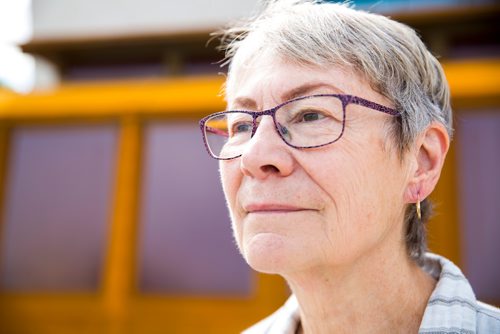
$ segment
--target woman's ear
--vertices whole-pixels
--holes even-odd
[[[438,181],[450,143],[449,136],[445,128],[441,123],[433,122],[427,128],[417,139],[414,144],[415,145],[411,152],[410,159],[413,160],[411,173],[405,196],[405,200],[409,203],[414,203],[418,200],[423,200],[433,191]]]

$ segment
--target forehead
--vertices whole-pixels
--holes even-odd
[[[300,64],[267,51],[253,57],[236,57],[232,63],[226,86],[226,97],[228,104],[232,105],[235,101],[252,100],[258,105],[269,103],[279,103],[298,96],[303,96],[312,93],[330,93],[359,95],[367,97],[372,97],[366,90],[371,90],[367,82],[347,66],[331,65],[316,65]]]

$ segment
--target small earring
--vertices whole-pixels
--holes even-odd
[[[421,220],[421,208],[419,194],[417,194],[416,211],[418,219]]]

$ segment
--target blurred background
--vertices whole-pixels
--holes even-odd
[[[215,50],[216,42],[208,43],[210,33],[227,23],[249,14],[256,8],[257,0],[104,0],[0,0],[0,333],[236,333],[277,309],[287,297],[288,291],[281,278],[256,273],[248,269],[235,248],[218,178],[216,162],[205,153],[196,120],[225,106],[219,95],[225,69],[216,64],[224,56]],[[433,194],[437,214],[429,225],[430,249],[455,261],[468,276],[479,298],[500,306],[500,176],[500,5],[496,1],[467,0],[430,1],[354,1],[358,7],[385,14],[416,29],[430,49],[441,59],[451,86],[456,133],[438,188]]]

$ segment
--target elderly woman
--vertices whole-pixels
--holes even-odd
[[[436,186],[449,145],[452,132],[452,119],[448,88],[443,70],[412,29],[382,16],[355,10],[339,4],[284,0],[270,2],[261,14],[241,27],[230,28],[223,37],[230,65],[226,86],[227,111],[209,115],[200,121],[206,146],[212,156],[220,161],[220,173],[236,241],[241,253],[250,266],[260,272],[280,275],[286,279],[293,294],[280,310],[249,329],[246,333],[500,333],[500,310],[477,301],[469,284],[459,269],[447,259],[426,252],[424,225],[430,214],[429,195]]]

